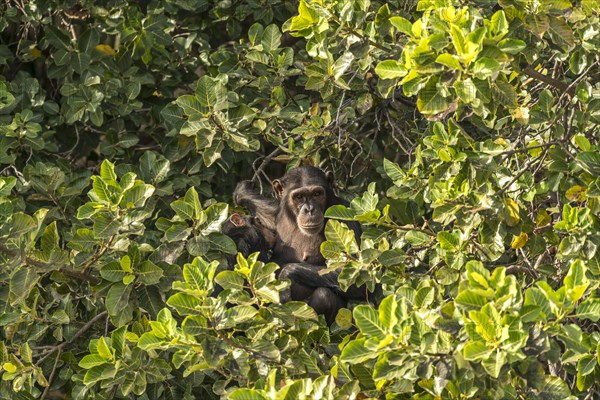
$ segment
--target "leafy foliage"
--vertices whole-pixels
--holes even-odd
[[[596,398],[600,392],[600,295],[600,138],[599,13],[594,1],[425,0],[401,2],[301,0],[297,2],[244,0],[237,2],[166,0],[136,2],[26,2],[9,0],[0,7],[0,398],[144,399],[461,398]],[[239,256],[234,270],[227,270],[227,255],[236,254],[235,243],[219,231],[228,214],[233,188],[240,179],[252,178],[261,183],[284,172],[284,166],[311,164],[335,170],[339,190],[355,193],[349,205],[330,207],[322,250],[329,270],[339,270],[342,289],[356,283],[384,294],[341,310],[331,328],[304,303],[279,303],[279,292],[289,283],[276,280],[277,265]],[[341,220],[359,221],[365,230],[359,243]]]

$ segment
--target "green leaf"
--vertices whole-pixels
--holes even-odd
[[[167,304],[172,307],[176,309],[180,315],[195,315],[199,314],[199,311],[202,304],[200,300],[196,297],[189,294],[183,293],[176,293],[167,300]]]
[[[107,363],[107,360],[105,359],[101,356],[97,354],[90,354],[85,356],[80,360],[80,361],[78,365],[82,368],[87,369],[93,368],[93,367]]]
[[[344,348],[340,356],[340,361],[345,362],[352,364],[359,364],[371,359],[378,357],[378,353],[371,350],[366,347],[365,344],[366,338],[361,338],[363,339],[354,340],[348,343]]]
[[[221,110],[226,107],[227,101],[226,92],[221,82],[206,75],[203,75],[198,81],[196,87],[196,98],[203,109],[212,112]]]
[[[600,175],[600,154],[596,151],[586,151],[578,153],[575,159],[578,165],[587,172],[595,176]]]
[[[116,182],[117,180],[117,176],[115,172],[115,167],[113,163],[112,163],[108,160],[104,160],[101,165],[100,168],[100,177],[101,177],[103,181],[112,181]]]
[[[138,180],[134,186],[129,189],[125,190],[120,204],[122,208],[139,208],[145,206],[146,200],[150,198],[156,189],[151,185],[142,183]]]
[[[26,234],[35,230],[39,227],[38,226],[34,219],[30,216],[21,212],[12,215],[12,225],[10,229],[10,233],[12,237],[21,237]]]
[[[7,362],[2,365],[2,368],[9,373],[15,373],[17,370],[17,366],[12,363],[8,362]]]
[[[258,314],[258,310],[254,307],[242,305],[238,305],[231,308],[226,311],[224,315],[225,322],[228,319],[230,319],[236,324],[242,323],[249,320],[253,318]]]
[[[436,59],[435,61],[440,64],[444,65],[450,68],[451,69],[458,70],[462,70],[462,66],[459,61],[456,57],[450,54],[446,53],[442,54],[440,54]]]
[[[100,270],[100,274],[102,278],[110,282],[121,282],[127,273],[127,272],[122,269],[120,264],[117,261],[106,264]]]
[[[486,79],[490,77],[500,69],[500,63],[494,59],[486,57],[483,57],[478,59],[472,67],[472,71],[475,77],[479,79]],[[511,102],[511,105],[515,103],[516,102]],[[504,88],[504,86],[501,87]]]
[[[153,285],[158,284],[160,280],[163,275],[163,271],[161,268],[150,261],[145,261],[141,263],[136,272],[140,282],[146,285]]]
[[[330,241],[343,249],[348,253],[353,254],[358,252],[358,245],[357,245],[354,233],[347,225],[335,220],[329,220],[326,225],[325,230],[325,235],[328,241]]]
[[[375,69],[376,74],[382,79],[397,79],[405,76],[409,72],[406,68],[401,65],[395,60],[386,60],[379,63],[378,64]]]
[[[8,177],[0,177],[0,197],[6,197],[10,195],[11,191],[16,184],[17,180],[15,177],[10,176]],[[1,92],[0,95],[1,97]]]
[[[353,311],[353,316],[357,326],[365,337],[370,338],[382,338],[386,336],[385,330],[381,324],[376,310],[369,306],[365,305],[358,305]]]
[[[96,347],[98,354],[99,355],[103,358],[107,360],[112,360],[113,358],[113,353],[108,345],[108,344],[105,337],[100,337],[97,342],[97,346]]]
[[[384,170],[389,178],[395,182],[403,180],[406,176],[406,174],[399,165],[391,161],[384,157],[383,164]]]
[[[420,112],[426,115],[432,115],[441,113],[447,110],[450,105],[449,100],[445,98],[445,93],[441,90],[437,88],[437,78],[431,78],[424,89],[418,92],[417,107]]]
[[[539,398],[558,399],[565,399],[571,397],[571,392],[568,385],[561,379],[559,377],[547,375],[543,377],[545,382],[541,386],[539,393],[538,391]]]
[[[575,260],[571,265],[569,271],[564,279],[564,284],[567,289],[567,295],[572,302],[576,302],[582,297],[590,282],[586,276],[587,268],[582,260]]]
[[[353,220],[357,214],[353,210],[343,205],[335,205],[328,208],[325,213],[325,218],[330,218],[344,220]]]
[[[413,36],[412,27],[412,23],[406,19],[402,17],[398,16],[393,16],[389,18],[389,22],[401,33],[403,33],[408,36]]]
[[[106,208],[105,207],[105,206],[100,203],[96,202],[88,202],[83,205],[78,209],[77,214],[77,219],[89,219],[98,212]]]
[[[463,355],[466,360],[475,361],[479,360],[486,359],[490,356],[494,349],[490,349],[483,341],[470,341],[464,346],[463,351]]]
[[[108,292],[105,299],[105,306],[110,316],[114,316],[118,315],[121,311],[121,310],[127,306],[132,288],[131,286],[120,283],[116,283],[111,286]]]
[[[458,233],[444,231],[438,232],[437,238],[441,248],[445,250],[451,251],[455,252],[460,250],[460,238]]]
[[[94,215],[93,220],[93,229],[94,237],[102,239],[108,239],[117,234],[121,226],[119,221],[106,214],[103,213]]]
[[[335,321],[338,326],[343,329],[350,329],[352,326],[352,313],[349,309],[345,308],[341,308],[338,312],[336,316]]]
[[[137,346],[141,349],[147,351],[157,348],[161,347],[164,342],[152,333],[148,332],[142,335],[138,341]]]
[[[105,380],[112,380],[116,376],[117,370],[114,365],[110,364],[105,364],[93,367],[87,371],[84,377],[83,382],[86,386],[91,386],[100,381]]]
[[[579,304],[577,308],[576,315],[577,318],[586,319],[596,322],[600,319],[600,299],[588,298]]]
[[[337,59],[333,65],[332,70],[332,74],[336,80],[339,80],[349,67],[354,59],[354,55],[348,51],[343,54],[342,56]]]
[[[206,225],[204,225],[202,230],[202,234],[205,235],[216,232],[220,232],[220,228],[223,222],[225,222],[228,218],[228,205],[224,203],[217,203],[210,206],[205,210],[206,220]]]
[[[123,326],[111,332],[111,346],[114,350],[115,356],[117,359],[121,357],[123,352],[123,349],[125,345],[125,338],[127,331],[127,326]]]
[[[482,365],[486,371],[491,377],[496,378],[500,375],[500,371],[502,367],[506,362],[506,355],[502,350],[496,349],[491,355],[491,356],[486,359],[482,360]]]
[[[43,253],[47,253],[51,253],[50,252],[59,248],[59,236],[56,221],[55,221],[48,225],[42,234],[40,241],[40,247]]]
[[[502,51],[506,53],[513,54],[517,54],[526,48],[527,46],[525,42],[521,40],[513,39],[503,39],[498,44],[498,48]]]
[[[261,393],[261,391],[253,389],[247,389],[241,388],[235,390],[228,395],[228,398],[232,400],[267,400],[267,397]]]
[[[249,28],[248,33],[248,38],[251,44],[254,46],[258,44],[259,40],[261,40],[263,33],[263,27],[259,22],[255,23]]]
[[[265,28],[264,32],[261,39],[261,43],[263,47],[263,50],[269,52],[276,49],[280,47],[281,43],[281,38],[282,36],[278,26],[273,23]]]
[[[430,236],[424,233],[419,231],[411,230],[411,231],[406,232],[405,239],[411,246],[418,247],[422,246],[431,242],[433,238]]]
[[[387,250],[381,253],[379,260],[384,267],[390,267],[398,265],[402,265],[406,258],[405,252],[400,249],[393,249],[391,250]]]
[[[378,311],[378,318],[381,325],[386,331],[391,332],[398,322],[398,319],[396,314],[397,304],[397,300],[395,296],[391,295],[392,296],[388,296],[380,303]]]
[[[194,209],[194,220],[201,224],[206,218],[201,205],[198,194],[193,185],[186,193],[184,197],[185,202],[192,205]]]
[[[192,228],[190,228],[187,224],[182,222],[183,223],[175,223],[170,226],[165,232],[165,237],[168,243],[186,240],[192,232]]]
[[[476,292],[469,290],[464,290],[459,293],[455,299],[455,303],[464,307],[468,309],[479,309],[488,302],[487,298],[476,293]]]
[[[111,198],[111,192],[106,184],[102,178],[98,176],[92,176],[92,188],[98,200],[108,203],[112,203]]]
[[[499,36],[503,35],[507,33],[509,29],[509,24],[506,18],[506,16],[503,10],[498,10],[500,11],[495,12],[490,19],[490,25],[491,31],[494,36]]]
[[[242,276],[238,272],[234,271],[222,271],[216,276],[215,281],[224,289],[243,290],[245,282]]]
[[[425,308],[430,306],[434,299],[435,292],[433,287],[423,287],[418,290],[415,299],[415,305],[419,308]]]
[[[319,21],[319,17],[317,12],[311,7],[307,4],[305,0],[301,0],[298,7],[298,13],[299,15],[292,18],[288,30],[293,33],[306,30],[311,27]]]
[[[577,364],[577,370],[578,372],[581,376],[585,376],[590,374],[593,373],[597,365],[597,363],[596,358],[592,355],[586,355],[579,359],[579,360]]]
[[[85,53],[91,53],[95,47],[99,42],[100,35],[96,29],[92,27],[81,34],[77,39],[77,46],[80,52]]]
[[[28,297],[31,291],[38,281],[40,277],[36,272],[34,268],[28,267],[23,267],[15,270],[10,277],[9,288],[10,293],[11,305],[14,305],[22,301]]]
[[[201,103],[195,96],[191,95],[185,95],[177,98],[176,103],[183,111],[188,117],[197,118],[201,118],[206,116],[209,112],[209,108]]]

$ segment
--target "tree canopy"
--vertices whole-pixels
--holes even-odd
[[[0,397],[15,399],[241,399],[586,399],[600,397],[600,15],[596,0],[337,0],[250,0],[38,1],[6,0],[0,7]],[[226,256],[236,253],[235,243],[219,231],[232,209],[232,191],[240,179],[253,179],[268,194],[270,181],[297,165],[314,165],[335,172],[338,189],[352,203],[329,208],[322,253],[330,270],[339,269],[342,288],[355,283],[382,287],[381,300],[342,309],[331,327],[304,302],[279,303],[279,291],[287,284],[276,278],[277,265],[239,256],[234,270],[226,270]],[[364,231],[359,244],[342,220],[359,221]],[[225,290],[214,296],[215,283]]]

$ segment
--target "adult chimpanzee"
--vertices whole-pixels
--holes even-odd
[[[236,202],[243,205],[256,215],[263,215],[264,220],[269,220],[269,215],[275,215],[274,224],[277,232],[272,260],[282,266],[279,279],[289,279],[293,282],[289,289],[281,293],[281,302],[292,300],[305,301],[320,314],[324,314],[327,322],[331,324],[340,308],[345,307],[348,299],[366,299],[366,289],[353,286],[346,292],[342,291],[338,282],[339,271],[335,271],[322,275],[318,272],[324,268],[325,260],[320,252],[320,246],[325,239],[324,230],[326,222],[325,210],[332,205],[341,204],[348,205],[345,201],[335,195],[333,188],[333,176],[315,167],[299,167],[288,171],[281,179],[273,181],[273,190],[280,204],[274,214],[273,203],[255,192],[249,191],[247,184],[237,191]],[[357,222],[346,222],[360,241],[361,228]]]
[[[325,261],[320,252],[320,247],[325,239],[324,231],[326,220],[324,214],[327,208],[339,204],[347,205],[347,202],[336,196],[333,190],[333,175],[325,173],[317,168],[308,166],[295,168],[289,171],[280,179],[273,181],[273,190],[279,202],[279,207],[276,220],[276,226],[277,236],[272,260],[281,264],[304,262],[317,265],[324,265]],[[355,222],[345,222],[353,230],[358,242],[362,232],[359,224]]]

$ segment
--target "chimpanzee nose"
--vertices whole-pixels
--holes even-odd
[[[314,206],[310,204],[305,204],[305,206],[303,208],[304,213],[310,215],[308,216],[312,216],[314,213]]]

